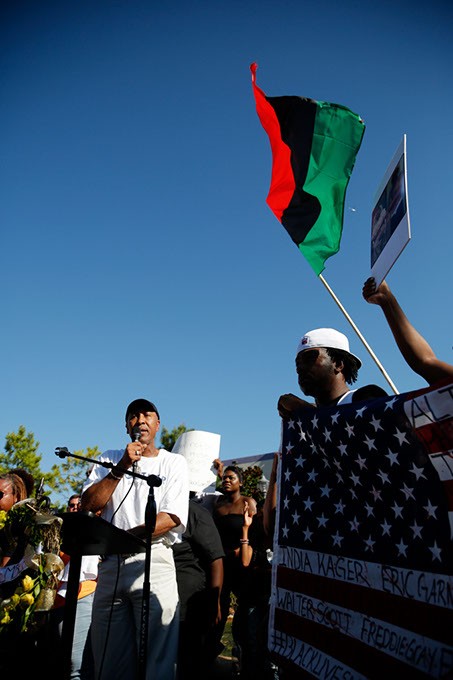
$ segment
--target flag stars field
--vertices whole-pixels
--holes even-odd
[[[361,523],[358,520],[356,516],[354,516],[353,520],[350,520],[350,526],[351,532],[357,532],[358,534],[359,528]]]
[[[404,443],[408,444],[409,443],[406,437],[406,433],[401,431],[397,428],[396,427],[396,432],[393,436],[397,438],[400,446]]]
[[[370,489],[370,494],[372,495],[375,502],[379,500],[380,501],[382,501],[381,492],[381,490],[377,489],[373,486],[372,487],[371,491]]]
[[[375,419],[374,416],[373,417],[370,421],[370,423],[373,427],[375,431],[376,432],[383,429],[381,425],[380,426],[381,420],[379,419]]]
[[[428,504],[422,507],[427,511],[427,517],[430,518],[436,518],[436,513],[438,506],[436,506],[432,505],[430,500],[428,498]]]
[[[425,479],[427,478],[423,472],[424,468],[417,467],[413,462],[411,469],[410,468],[410,473],[415,475],[417,481],[422,478]]]
[[[312,540],[313,532],[309,529],[308,525],[307,527],[303,532],[304,538],[306,542],[310,542]]]
[[[333,546],[337,546],[341,547],[341,544],[344,538],[344,537],[340,535],[338,531],[333,535],[332,536],[333,542]]]
[[[321,487],[321,497],[329,497],[331,492],[331,488],[330,488],[327,483],[325,486]]]
[[[367,435],[364,440],[364,442],[367,446],[369,451],[373,450],[377,450],[375,443],[375,440],[370,438]]]
[[[339,503],[334,504],[335,512],[335,514],[344,514],[345,505],[344,504],[342,501],[337,502]]]
[[[399,518],[397,517],[403,518],[403,507],[398,505],[397,505],[396,501],[391,507],[392,511],[393,510],[395,517],[395,518]]]
[[[385,472],[381,470],[379,470],[377,474],[380,477],[383,484],[383,485],[387,484],[391,484],[390,483],[389,475]]]
[[[414,492],[413,494],[414,489],[409,487],[404,483],[403,485],[402,492],[405,496],[407,501],[410,498],[414,500],[415,500]]]
[[[442,549],[437,546],[437,542],[435,541],[434,540],[434,545],[430,547],[429,548],[429,549],[432,553],[433,557],[433,561],[437,560],[441,561],[441,557]]]
[[[370,533],[369,538],[364,540],[365,546],[365,550],[368,551],[373,552],[374,550],[375,541],[372,538]]]
[[[407,544],[404,543],[402,539],[401,538],[400,543],[396,544],[396,546],[398,550],[398,555],[406,557],[407,555]]]
[[[366,460],[360,456],[357,456],[356,460],[355,458],[355,463],[358,464],[361,470],[366,469],[367,469],[367,467]]]
[[[419,538],[417,539],[422,539],[422,526],[419,526],[415,521],[410,527],[413,533],[413,537],[414,539]]]
[[[397,465],[399,465],[398,459],[398,455],[396,452],[392,452],[389,448],[387,454],[385,454],[388,459],[389,457],[390,466]]]
[[[380,526],[381,526],[383,531],[382,535],[385,536],[385,535],[390,536],[391,534],[392,525],[390,524],[385,520],[384,521]]]
[[[326,442],[331,441],[331,433],[326,427],[324,430],[324,438]]]
[[[293,494],[298,496],[301,488],[301,486],[297,481],[295,485],[293,485]]]
[[[352,436],[354,436],[354,426],[348,423],[345,424],[345,429],[348,434],[348,435],[351,439]]]

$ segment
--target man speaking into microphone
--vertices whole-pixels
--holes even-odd
[[[127,432],[131,440],[123,450],[107,450],[98,459],[113,465],[110,469],[95,464],[82,490],[81,509],[95,513],[116,526],[146,540],[145,514],[149,493],[147,480],[129,475],[126,471],[137,471],[144,477],[155,474],[163,483],[155,488],[156,519],[151,543],[149,613],[146,666],[146,679],[171,680],[175,679],[178,642],[179,613],[176,575],[171,544],[179,541],[186,528],[189,496],[188,470],[185,458],[155,447],[155,438],[159,429],[160,419],[156,405],[145,399],[136,399],[128,405],[125,416]],[[92,644],[97,680],[116,678],[136,680],[138,671],[143,591],[146,557],[144,553],[105,556],[99,566],[98,582],[93,605],[92,628]]]

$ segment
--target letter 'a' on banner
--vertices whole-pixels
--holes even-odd
[[[349,109],[340,105],[294,96],[267,97],[256,84],[257,63],[250,65],[252,82],[258,116],[269,137],[273,156],[271,184],[266,202],[318,276],[325,269],[325,261],[339,251],[343,225],[344,207],[346,190],[362,140],[365,128],[363,120]]]

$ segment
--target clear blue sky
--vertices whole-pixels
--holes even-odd
[[[350,336],[352,351],[364,359],[358,383],[388,385],[349,324],[265,203],[270,181],[271,157],[268,139],[256,115],[249,70],[251,61],[259,63],[257,82],[267,95],[299,95],[342,104],[363,116],[367,128],[347,193],[344,230],[340,253],[328,261],[324,275],[402,393],[426,384],[404,364],[380,310],[362,301],[361,288],[370,271],[370,218],[374,193],[403,135],[407,134],[409,198],[412,239],[387,278],[412,322],[444,360],[452,362],[451,284],[452,234],[452,6],[450,2],[321,0],[153,2],[149,0],[21,2],[3,2],[0,28],[1,80],[0,115],[1,315],[2,321],[0,441],[22,424],[36,435],[45,471],[56,462],[55,447],[66,446],[73,451],[97,445],[102,449],[125,446],[124,410],[131,399],[146,396],[159,406],[162,424],[170,429],[179,424],[220,434],[222,459],[272,452],[279,446],[280,423],[276,408],[278,396],[289,391],[299,394],[294,365],[295,347],[305,330],[332,325]]]

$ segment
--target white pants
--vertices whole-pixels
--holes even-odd
[[[116,555],[108,556],[99,566],[98,584],[95,592],[92,621],[92,641],[96,680],[137,680],[145,559],[145,553],[126,558]],[[179,602],[172,548],[163,542],[152,543],[150,569],[149,631],[147,645],[146,680],[175,680],[179,624]]]

